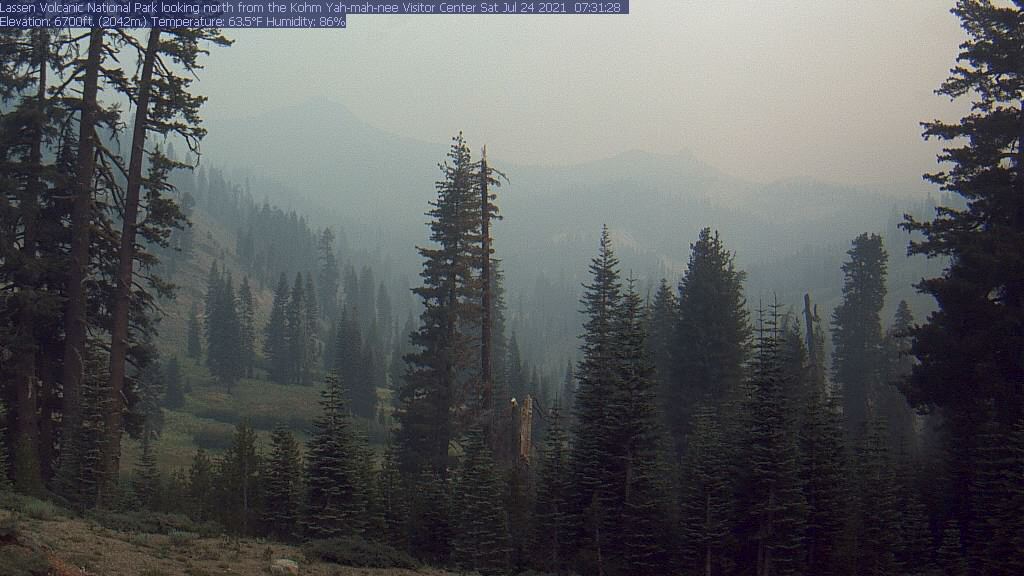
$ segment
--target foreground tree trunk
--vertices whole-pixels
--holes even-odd
[[[90,235],[90,217],[92,209],[92,187],[96,164],[96,126],[99,112],[97,98],[100,66],[104,44],[104,31],[99,27],[90,30],[82,91],[77,158],[73,185],[74,197],[71,213],[71,243],[65,316],[65,342],[62,378],[63,394],[64,446],[72,447],[80,431],[82,417],[81,388],[84,375],[87,330],[85,281],[88,275]]]
[[[105,428],[102,455],[104,474],[108,484],[116,481],[119,471],[120,449],[125,402],[123,392],[126,373],[126,360],[129,343],[129,318],[134,261],[145,145],[154,67],[160,40],[161,29],[154,27],[150,31],[141,73],[133,133],[118,259],[116,291],[112,314],[108,399],[109,406],[105,416]]]
[[[482,289],[481,354],[481,397],[482,409],[489,421],[493,415],[493,408],[492,387],[493,383],[492,366],[492,295],[490,218],[490,201],[488,189],[488,170],[485,146],[482,155],[480,172],[481,214],[481,269]]]
[[[19,205],[23,229],[22,264],[17,276],[21,299],[18,318],[17,341],[21,350],[15,367],[17,419],[16,471],[19,489],[35,492],[40,486],[41,471],[44,467],[42,454],[49,455],[50,450],[41,450],[39,419],[37,413],[40,406],[37,370],[38,340],[35,328],[36,319],[35,310],[36,303],[35,292],[38,288],[38,271],[35,262],[37,257],[39,200],[42,190],[41,170],[42,166],[43,117],[46,101],[49,34],[45,28],[33,31],[34,54],[38,68],[37,89],[35,100],[36,115],[32,120],[26,183]]]

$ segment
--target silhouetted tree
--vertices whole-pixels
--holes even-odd
[[[692,410],[701,400],[719,404],[734,395],[743,381],[746,352],[750,329],[743,291],[745,273],[736,269],[733,254],[726,249],[717,233],[705,227],[692,247],[687,270],[679,285],[678,318],[672,352],[674,367],[666,411],[677,448],[683,450]]]
[[[843,400],[843,411],[849,433],[860,435],[873,407],[877,407],[882,390],[881,383],[884,361],[880,315],[886,294],[885,282],[888,256],[883,246],[881,237],[875,234],[861,234],[853,242],[848,254],[849,260],[841,266],[844,273],[843,302],[833,311],[833,379],[840,388]]]
[[[963,531],[963,544],[968,558],[981,559],[986,542],[972,541],[980,523],[998,513],[970,501],[970,489],[980,471],[982,428],[993,418],[1004,437],[1024,412],[1024,329],[1024,185],[1024,135],[1020,128],[1024,73],[1018,65],[1024,34],[1020,24],[1024,10],[1020,2],[1007,3],[984,0],[959,0],[953,9],[968,37],[960,46],[957,64],[937,92],[952,99],[970,98],[970,112],[957,122],[932,121],[924,124],[924,138],[937,138],[946,145],[939,157],[944,169],[925,178],[961,199],[963,204],[939,207],[933,220],[923,221],[907,216],[903,228],[919,235],[910,245],[910,253],[950,259],[941,276],[919,282],[918,290],[933,297],[939,307],[913,332],[912,352],[918,361],[902,389],[913,406],[940,410],[946,426],[951,478],[945,497]],[[949,557],[943,567],[949,574],[959,569]],[[950,529],[943,547],[950,550]],[[983,569],[975,564],[971,572]]]
[[[267,361],[271,380],[279,384],[285,384],[289,382],[289,365],[290,352],[288,342],[288,326],[287,311],[289,307],[289,288],[287,278],[282,272],[275,290],[269,320],[264,332],[264,355]]]
[[[452,560],[455,565],[463,569],[484,574],[504,574],[509,564],[510,542],[508,523],[502,502],[502,486],[492,457],[479,428],[467,431],[465,443],[465,454],[456,484],[456,495],[453,501],[453,520],[455,529],[452,540]]]
[[[273,432],[271,438],[271,449],[266,466],[265,490],[264,523],[269,534],[283,540],[290,540],[296,537],[301,507],[302,465],[299,445],[290,431],[279,425]]]

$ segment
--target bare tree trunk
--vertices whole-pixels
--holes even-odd
[[[81,386],[84,376],[87,330],[85,281],[88,274],[90,234],[90,216],[92,208],[92,186],[96,163],[96,149],[95,130],[99,111],[97,102],[99,71],[104,41],[104,31],[100,28],[92,28],[89,35],[89,44],[85,66],[79,126],[79,136],[74,187],[74,200],[71,213],[71,243],[66,306],[64,323],[65,332],[64,362],[62,376],[63,396],[64,444],[71,445],[79,433],[81,425]]]
[[[488,170],[486,154],[486,147],[484,147],[481,162],[481,177],[480,181],[481,199],[481,245],[482,251],[481,274],[483,280],[482,287],[481,351],[481,402],[484,413],[488,415],[488,421],[492,418],[493,408],[493,375],[492,340],[493,336],[491,258],[490,215],[490,202],[488,188]]]
[[[112,315],[108,397],[109,406],[105,416],[105,427],[102,454],[104,475],[108,482],[116,481],[119,471],[121,437],[125,404],[123,391],[126,373],[126,359],[129,342],[129,314],[131,303],[131,292],[143,165],[153,73],[160,39],[160,29],[155,27],[150,30],[141,73],[133,130],[132,144],[124,206],[121,239],[118,257],[117,282]]]
[[[38,489],[43,465],[41,457],[39,419],[37,413],[40,406],[37,369],[38,340],[35,328],[35,303],[32,295],[39,287],[39,279],[35,262],[37,258],[39,198],[42,190],[40,174],[42,166],[43,117],[35,117],[28,160],[28,174],[24,193],[19,203],[23,228],[22,265],[17,273],[21,299],[18,318],[17,341],[21,350],[16,365],[17,436],[21,444],[16,465],[17,478],[21,488]],[[46,101],[49,32],[45,29],[33,30],[34,50],[38,68],[37,89],[35,106],[39,115],[44,113]]]

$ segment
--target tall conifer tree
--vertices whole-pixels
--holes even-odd
[[[591,283],[586,285],[582,301],[585,319],[581,360],[577,369],[578,389],[576,397],[576,426],[572,448],[572,458],[574,493],[574,514],[583,533],[573,542],[588,556],[592,557],[597,566],[588,568],[602,570],[608,550],[606,540],[615,528],[615,496],[618,486],[609,463],[620,451],[616,442],[609,400],[619,397],[618,346],[616,324],[622,298],[618,260],[614,254],[609,233],[606,226],[602,231],[598,254],[590,263]]]
[[[744,492],[741,497],[742,533],[746,541],[740,562],[755,567],[757,576],[800,574],[803,569],[803,550],[806,504],[801,488],[795,438],[791,434],[792,429],[785,411],[784,376],[779,348],[780,332],[777,307],[759,311],[757,338],[750,381],[746,418],[747,422],[746,454],[748,470],[743,481]]]
[[[264,355],[267,360],[271,380],[280,384],[288,384],[289,370],[289,359],[287,313],[289,306],[289,288],[286,275],[281,273],[278,283],[275,289],[270,317],[264,332]]]
[[[269,533],[279,539],[290,540],[297,536],[299,513],[301,506],[301,484],[302,474],[300,450],[299,445],[290,431],[286,428],[279,426],[273,432],[271,439],[271,450],[266,465],[264,523]]]
[[[453,501],[453,518],[455,530],[452,540],[452,561],[460,568],[486,575],[506,573],[509,564],[510,542],[508,521],[502,502],[502,487],[494,461],[485,443],[482,430],[475,428],[466,432],[465,453],[456,486],[456,494]]]
[[[686,273],[679,284],[678,317],[672,354],[674,359],[671,388],[666,411],[678,449],[684,449],[693,407],[706,398],[717,404],[729,399],[737,393],[744,376],[743,366],[746,359],[746,349],[750,336],[749,320],[743,293],[744,272],[736,269],[733,254],[726,249],[717,232],[704,227],[691,247],[691,253]]]
[[[843,402],[843,410],[849,434],[861,435],[866,421],[878,404],[881,391],[882,369],[884,362],[881,321],[880,316],[886,293],[887,256],[880,235],[864,233],[855,238],[848,253],[849,259],[841,266],[844,274],[843,301],[833,312],[833,380],[840,386]]]
[[[958,0],[952,11],[960,20],[967,37],[960,47],[956,65],[936,92],[951,99],[971,100],[970,111],[956,123],[936,120],[924,124],[924,138],[941,140],[945,148],[938,158],[944,168],[925,177],[943,190],[959,197],[958,205],[939,207],[930,222],[907,217],[902,227],[921,236],[910,245],[910,253],[950,258],[941,276],[919,282],[918,290],[934,298],[938,307],[913,334],[912,353],[919,359],[903,389],[913,406],[941,410],[948,433],[952,480],[945,495],[965,533],[964,545],[975,559],[988,543],[970,541],[979,524],[1000,512],[975,507],[967,498],[980,470],[982,428],[990,418],[998,421],[1004,435],[1024,412],[1024,329],[1024,196],[1024,132],[1020,127],[1024,94],[1024,70],[1018,64],[1024,51],[1024,6],[1020,1]]]
[[[325,387],[321,392],[321,413],[314,421],[314,428],[309,444],[306,461],[306,480],[307,486],[305,507],[301,522],[304,534],[312,538],[327,538],[345,535],[361,535],[366,524],[364,491],[370,488],[360,484],[360,465],[353,426],[346,402],[343,386],[337,376],[332,374],[326,377]]]
[[[531,551],[536,551],[532,561],[542,570],[562,574],[569,568],[571,558],[567,554],[568,544],[575,531],[572,525],[571,506],[573,487],[571,483],[569,455],[569,441],[558,400],[549,413],[549,423],[541,456],[535,505]]]
[[[255,311],[256,304],[249,283],[248,277],[244,277],[239,288],[238,299],[240,368],[240,375],[250,378],[254,377],[256,354],[256,342]]]
[[[469,148],[461,134],[453,139],[447,161],[440,166],[443,177],[436,183],[437,197],[429,211],[432,248],[417,248],[424,261],[421,274],[423,285],[414,289],[424,305],[419,329],[410,336],[417,350],[405,357],[410,367],[405,375],[396,416],[401,425],[398,436],[404,470],[412,475],[426,465],[442,478],[447,475],[449,446],[459,437],[465,414],[465,391],[473,388],[468,384],[476,375],[477,358],[472,352],[477,331],[471,329],[479,320],[480,205]]]

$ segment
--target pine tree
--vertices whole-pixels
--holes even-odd
[[[1024,464],[1019,426],[1011,428],[1003,425],[991,417],[981,426],[977,442],[974,473],[970,487],[969,502],[978,520],[970,524],[963,540],[967,561],[972,573],[999,576],[1014,574],[1021,561],[1013,558],[1012,552],[1019,550],[1021,539],[1019,532],[1024,526],[1020,513],[1024,504]]]
[[[950,452],[955,455],[946,499],[963,529],[969,556],[978,557],[977,547],[987,544],[970,541],[970,536],[994,511],[975,508],[966,498],[980,468],[981,455],[975,445],[986,420],[994,418],[1003,428],[1013,425],[1024,412],[1024,354],[1024,287],[1024,140],[1019,125],[1024,77],[1019,65],[1024,29],[1020,25],[1024,9],[1020,2],[993,2],[989,0],[959,0],[953,10],[966,33],[955,66],[937,92],[952,99],[971,99],[970,112],[957,122],[932,121],[924,124],[924,137],[940,139],[945,147],[939,157],[943,170],[925,177],[945,191],[958,196],[956,204],[938,208],[932,221],[921,221],[908,217],[902,226],[922,239],[911,243],[910,253],[950,259],[941,276],[919,282],[918,290],[933,297],[939,307],[913,332],[912,350],[918,361],[902,389],[913,406],[942,410]]]
[[[102,503],[111,503],[114,499],[112,495],[116,487],[116,482],[107,482],[101,459],[101,450],[103,438],[104,417],[108,408],[105,392],[108,364],[103,356],[98,353],[94,342],[87,350],[88,355],[83,365],[85,377],[80,384],[78,396],[80,402],[77,429],[70,439],[66,439],[60,454],[60,471],[56,482],[62,496],[87,508]],[[16,487],[19,491],[33,493],[37,488],[20,485],[24,477],[16,476]],[[20,444],[15,444],[15,450],[19,449]]]
[[[264,524],[269,534],[281,540],[292,540],[297,534],[299,514],[301,503],[301,489],[302,471],[299,445],[290,431],[279,425],[271,435],[271,451],[266,465]]]
[[[187,329],[187,357],[198,360],[202,355],[201,330],[197,305],[193,301],[189,315]]]
[[[847,523],[848,493],[844,435],[842,417],[836,397],[826,391],[824,380],[813,380],[804,401],[801,417],[802,423],[799,432],[799,445],[801,472],[807,509],[806,535],[807,573],[830,576],[842,573],[843,563],[842,551],[844,534]]]
[[[313,538],[327,538],[344,535],[362,535],[365,524],[365,499],[362,493],[367,487],[359,485],[360,473],[356,442],[342,384],[337,376],[332,374],[326,377],[325,387],[321,392],[320,404],[322,412],[314,421],[312,434],[307,451],[306,468],[306,501],[301,525],[305,536]]]
[[[282,273],[274,293],[270,317],[264,333],[264,354],[268,362],[271,380],[279,384],[285,384],[289,382],[289,359],[287,313],[289,306],[289,288],[286,275]]]
[[[308,347],[310,343],[310,328],[308,324],[307,307],[303,278],[301,273],[297,273],[290,293],[286,312],[287,328],[288,372],[287,383],[305,385],[311,382],[310,367],[307,362],[309,356]]]
[[[732,496],[726,450],[718,415],[713,407],[703,404],[695,410],[686,454],[682,468],[684,472],[680,520],[684,563],[687,573],[708,576],[717,576],[728,573],[730,567],[726,553],[731,523]]]
[[[396,417],[400,424],[398,437],[404,473],[415,474],[428,465],[442,479],[447,475],[449,447],[459,436],[466,420],[466,398],[463,392],[470,393],[475,389],[469,382],[475,377],[476,355],[472,353],[476,332],[473,328],[479,317],[479,265],[480,205],[469,148],[461,134],[453,139],[447,162],[440,166],[443,176],[436,184],[437,198],[431,205],[430,239],[434,247],[417,249],[424,261],[421,275],[424,284],[413,291],[423,302],[420,326],[411,336],[416,351],[406,356],[409,368],[405,375]]]
[[[215,492],[224,525],[235,534],[246,535],[254,532],[261,517],[260,503],[262,498],[260,481],[263,464],[255,431],[246,419],[236,425],[231,445],[219,463],[218,477]]]
[[[914,325],[914,319],[906,300],[901,300],[889,328],[886,332],[883,342],[884,363],[878,402],[879,413],[889,424],[892,446],[897,446],[916,443],[915,416],[898,387],[912,372],[914,362],[911,353],[911,331]]]
[[[101,157],[98,125],[105,110],[99,101],[100,75],[107,52],[107,36],[102,28],[93,28],[89,30],[87,54],[72,75],[82,79],[80,100],[74,104],[80,106],[78,125],[79,132],[71,188],[73,196],[70,218],[70,230],[71,238],[66,283],[68,287],[64,312],[64,326],[65,338],[61,381],[63,388],[63,418],[67,418],[64,433],[66,443],[76,450],[75,460],[82,463],[88,457],[79,450],[88,444],[91,453],[91,441],[79,441],[78,434],[92,435],[94,430],[86,431],[84,408],[89,405],[85,398],[85,362],[89,359],[86,279],[89,274],[90,252],[94,215],[94,181],[96,177],[97,158]],[[78,479],[80,470],[63,471],[63,483],[72,484]],[[30,464],[34,470],[28,471],[24,465],[17,470],[19,484],[26,472],[34,473],[35,466]],[[16,457],[16,466],[35,459],[30,454],[28,458]],[[22,438],[33,438],[35,433],[31,433]],[[89,489],[83,486],[82,493],[88,493]],[[103,477],[92,476],[99,482]]]
[[[455,531],[452,541],[452,561],[457,567],[487,575],[505,573],[509,564],[510,543],[507,519],[501,501],[501,485],[493,459],[484,441],[482,429],[474,428],[467,432],[465,442],[465,454],[456,487],[456,497],[453,504]]]
[[[406,531],[406,524],[408,513],[407,503],[403,489],[396,449],[390,437],[385,446],[382,464],[377,483],[379,490],[379,500],[383,518],[385,541],[394,547],[400,549],[406,549],[408,542]]]
[[[211,372],[230,394],[233,385],[242,374],[241,328],[231,272],[221,273],[214,264],[211,270],[208,286],[206,311],[207,363]]]
[[[164,512],[172,514],[186,515],[189,511],[188,484],[188,478],[184,470],[180,469],[167,476],[167,480],[161,487],[161,495],[159,509]]]
[[[623,559],[629,573],[640,575],[662,575],[668,566],[668,550],[672,544],[668,536],[672,532],[671,511],[673,502],[669,498],[673,487],[665,480],[670,476],[661,451],[668,445],[662,434],[661,418],[656,406],[656,384],[654,380],[654,367],[650,358],[643,304],[635,288],[635,280],[629,278],[617,317],[618,366],[622,400],[615,414],[617,430],[615,436],[623,441],[624,461],[623,525],[621,533]]]
[[[506,469],[501,487],[504,489],[502,507],[506,521],[509,539],[509,553],[508,560],[510,568],[514,570],[521,570],[525,568],[532,551],[529,547],[530,530],[534,505],[534,497],[533,472],[526,462],[521,459]]]
[[[345,268],[343,283],[344,302],[345,306],[355,308],[359,306],[359,279],[358,274],[352,264],[348,264]]]
[[[203,323],[204,334],[208,345],[219,334],[215,331],[220,327],[215,326],[217,321],[218,307],[218,300],[223,289],[223,277],[218,262],[213,261],[207,276],[206,287],[206,293],[204,299],[204,314]]]
[[[567,546],[576,529],[572,526],[571,505],[573,487],[570,481],[569,442],[568,435],[563,425],[560,406],[557,400],[549,413],[549,423],[542,452],[538,477],[531,548],[536,567],[544,571],[562,574],[568,569],[571,559],[567,552]]]
[[[244,277],[239,289],[238,298],[239,344],[241,359],[240,373],[249,378],[254,378],[256,356],[256,331],[255,320],[256,306],[252,292],[249,285],[248,277]]]
[[[571,417],[575,410],[576,382],[574,368],[572,362],[568,360],[562,385],[561,397],[564,408],[564,412],[570,421]],[[567,425],[567,429],[572,427]]]
[[[46,29],[29,30],[5,30],[0,41],[5,47],[0,63],[0,99],[4,100],[0,117],[0,139],[4,144],[0,153],[0,191],[0,220],[5,223],[0,239],[0,281],[6,288],[3,310],[6,322],[0,336],[6,362],[4,380],[8,385],[11,435],[15,437],[13,471],[16,477],[26,476],[25,483],[36,484],[37,476],[47,476],[52,463],[52,424],[47,397],[55,393],[53,378],[43,378],[51,357],[56,357],[62,302],[67,292],[46,287],[47,277],[62,277],[70,264],[53,234],[64,230],[46,225],[50,221],[66,217],[66,200],[55,201],[57,193],[66,198],[71,167],[59,157],[50,161],[48,151],[72,145],[69,133],[57,135],[55,127],[72,123],[71,110],[63,103],[75,104],[68,85],[51,86],[51,71],[69,71],[67,54],[55,48],[68,40],[68,32]],[[62,391],[67,397],[76,392],[70,383]],[[64,423],[71,419],[71,406],[65,406]],[[68,136],[67,145],[59,141]]]
[[[921,463],[909,454],[902,453],[896,468],[896,505],[898,521],[898,532],[896,537],[895,560],[900,574],[927,574],[933,570],[932,558],[933,540],[926,510],[915,476],[915,471],[919,469]]]
[[[672,432],[678,449],[683,450],[693,407],[707,398],[716,405],[736,394],[743,379],[743,371],[750,328],[743,293],[745,273],[736,269],[733,254],[726,249],[717,232],[704,227],[692,248],[686,273],[679,284],[678,321],[671,353],[674,359],[671,388],[666,409]]]
[[[787,434],[791,429],[784,408],[784,385],[779,346],[778,310],[774,307],[769,311],[759,310],[757,338],[749,387],[750,391],[747,409],[747,445],[749,470],[743,484],[748,490],[743,497],[745,519],[749,521],[746,536],[749,540],[748,560],[758,576],[796,574],[802,572],[806,503],[801,488],[795,439]]]
[[[324,318],[330,319],[336,316],[338,294],[340,275],[337,259],[334,252],[335,238],[334,232],[329,228],[325,228],[320,235],[317,246],[318,268],[317,283],[319,287],[320,312]]]
[[[144,250],[148,244],[166,248],[171,230],[181,227],[184,217],[170,193],[173,188],[167,180],[172,169],[186,167],[164,155],[159,147],[147,151],[146,142],[149,135],[182,138],[194,151],[206,132],[200,126],[199,110],[205,99],[191,94],[188,88],[200,66],[198,59],[212,44],[224,46],[231,43],[215,28],[197,28],[165,29],[150,27],[144,48],[141,43],[125,42],[138,50],[138,71],[127,86],[118,86],[122,76],[111,81],[135,106],[131,148],[122,199],[119,205],[121,226],[116,255],[115,280],[110,301],[109,410],[105,418],[103,458],[107,476],[113,478],[119,474],[125,393],[129,350],[130,314],[140,300],[152,300],[144,291],[136,288],[136,262],[144,270],[155,264],[155,257]],[[150,274],[142,274],[158,291],[165,290]],[[163,59],[173,60],[178,66],[162,65]],[[148,168],[148,174],[142,175],[144,166]]]
[[[135,496],[143,507],[150,510],[155,510],[159,501],[161,480],[152,444],[151,434],[147,433],[142,436],[141,447],[141,454],[135,468],[135,476],[133,484]]]
[[[371,361],[370,350],[364,348],[356,310],[349,308],[343,309],[338,329],[338,338],[335,344],[335,370],[347,385],[349,396],[349,403],[356,415],[366,418],[372,417],[375,413],[377,395],[371,372],[372,367],[368,365]]]
[[[312,274],[307,274],[305,288],[305,312],[309,343],[307,345],[305,363],[308,374],[307,379],[311,382],[313,367],[319,364],[322,354],[322,345],[320,327],[320,311]]]
[[[678,316],[678,301],[667,280],[662,279],[648,311],[649,353],[655,368],[655,378],[658,384],[659,405],[666,408],[671,395],[670,385],[674,368],[673,363],[672,350],[674,343],[674,337]]]
[[[488,442],[493,446],[498,446],[500,433],[492,429],[499,418],[495,412],[494,388],[496,379],[495,364],[496,351],[495,342],[496,334],[501,327],[496,325],[498,306],[495,290],[500,288],[501,275],[496,267],[491,230],[492,221],[502,219],[495,204],[496,196],[493,191],[501,185],[502,173],[489,166],[485,146],[480,160],[476,166],[477,171],[475,188],[479,193],[480,214],[479,237],[479,262],[480,316],[479,320],[480,362],[478,390],[467,401],[476,417],[481,417],[487,421]]]
[[[857,494],[859,498],[857,511],[855,560],[858,574],[879,576],[896,573],[895,558],[894,533],[898,525],[893,464],[888,448],[888,434],[884,421],[872,417],[868,422],[868,429],[858,456],[858,479]]]
[[[393,312],[389,293],[385,285],[382,281],[378,287],[376,300],[377,306],[377,323],[384,332],[384,344],[385,346],[391,343],[391,337],[394,320],[392,316]]]
[[[356,462],[357,505],[364,511],[361,520],[364,535],[380,535],[384,529],[384,512],[383,503],[379,496],[379,487],[377,486],[378,474],[376,463],[376,453],[370,445],[368,440],[367,427],[360,425],[355,428],[353,436],[354,455]]]
[[[574,549],[583,551],[601,572],[608,551],[602,537],[613,532],[611,521],[618,510],[614,503],[615,489],[619,486],[608,465],[620,451],[614,434],[613,415],[609,413],[609,400],[619,397],[618,348],[616,322],[622,300],[617,257],[613,253],[608,229],[604,228],[601,236],[599,252],[590,265],[592,282],[586,286],[581,302],[586,316],[582,348],[583,357],[577,368],[576,425],[572,447],[572,459],[574,494],[573,511],[583,532],[574,541]]]
[[[164,417],[162,407],[166,392],[165,373],[157,358],[153,358],[144,366],[140,369],[132,384],[132,391],[136,399],[130,411],[126,415],[129,426],[143,434],[159,435],[163,431]]]
[[[213,464],[205,451],[201,448],[195,452],[189,471],[188,482],[188,491],[193,518],[200,520],[206,520],[211,519],[216,508],[213,499]]]
[[[405,489],[409,497],[409,510],[408,523],[409,547],[413,555],[432,565],[447,565],[449,561],[454,530],[452,512],[452,495],[449,489],[448,480],[428,468],[424,468],[415,476],[407,479],[408,484]]]
[[[855,238],[848,253],[849,260],[841,266],[844,274],[843,301],[833,312],[833,380],[842,388],[843,412],[846,419],[848,433],[858,435],[863,433],[863,427],[874,406],[878,405],[881,383],[880,369],[883,365],[881,315],[886,292],[885,282],[888,256],[878,235],[864,233]]]
[[[373,271],[368,265],[364,265],[361,270],[359,276],[359,283],[357,289],[357,299],[354,304],[355,308],[363,313],[360,316],[361,323],[360,328],[365,331],[376,317],[376,310],[375,295],[376,283]]]

